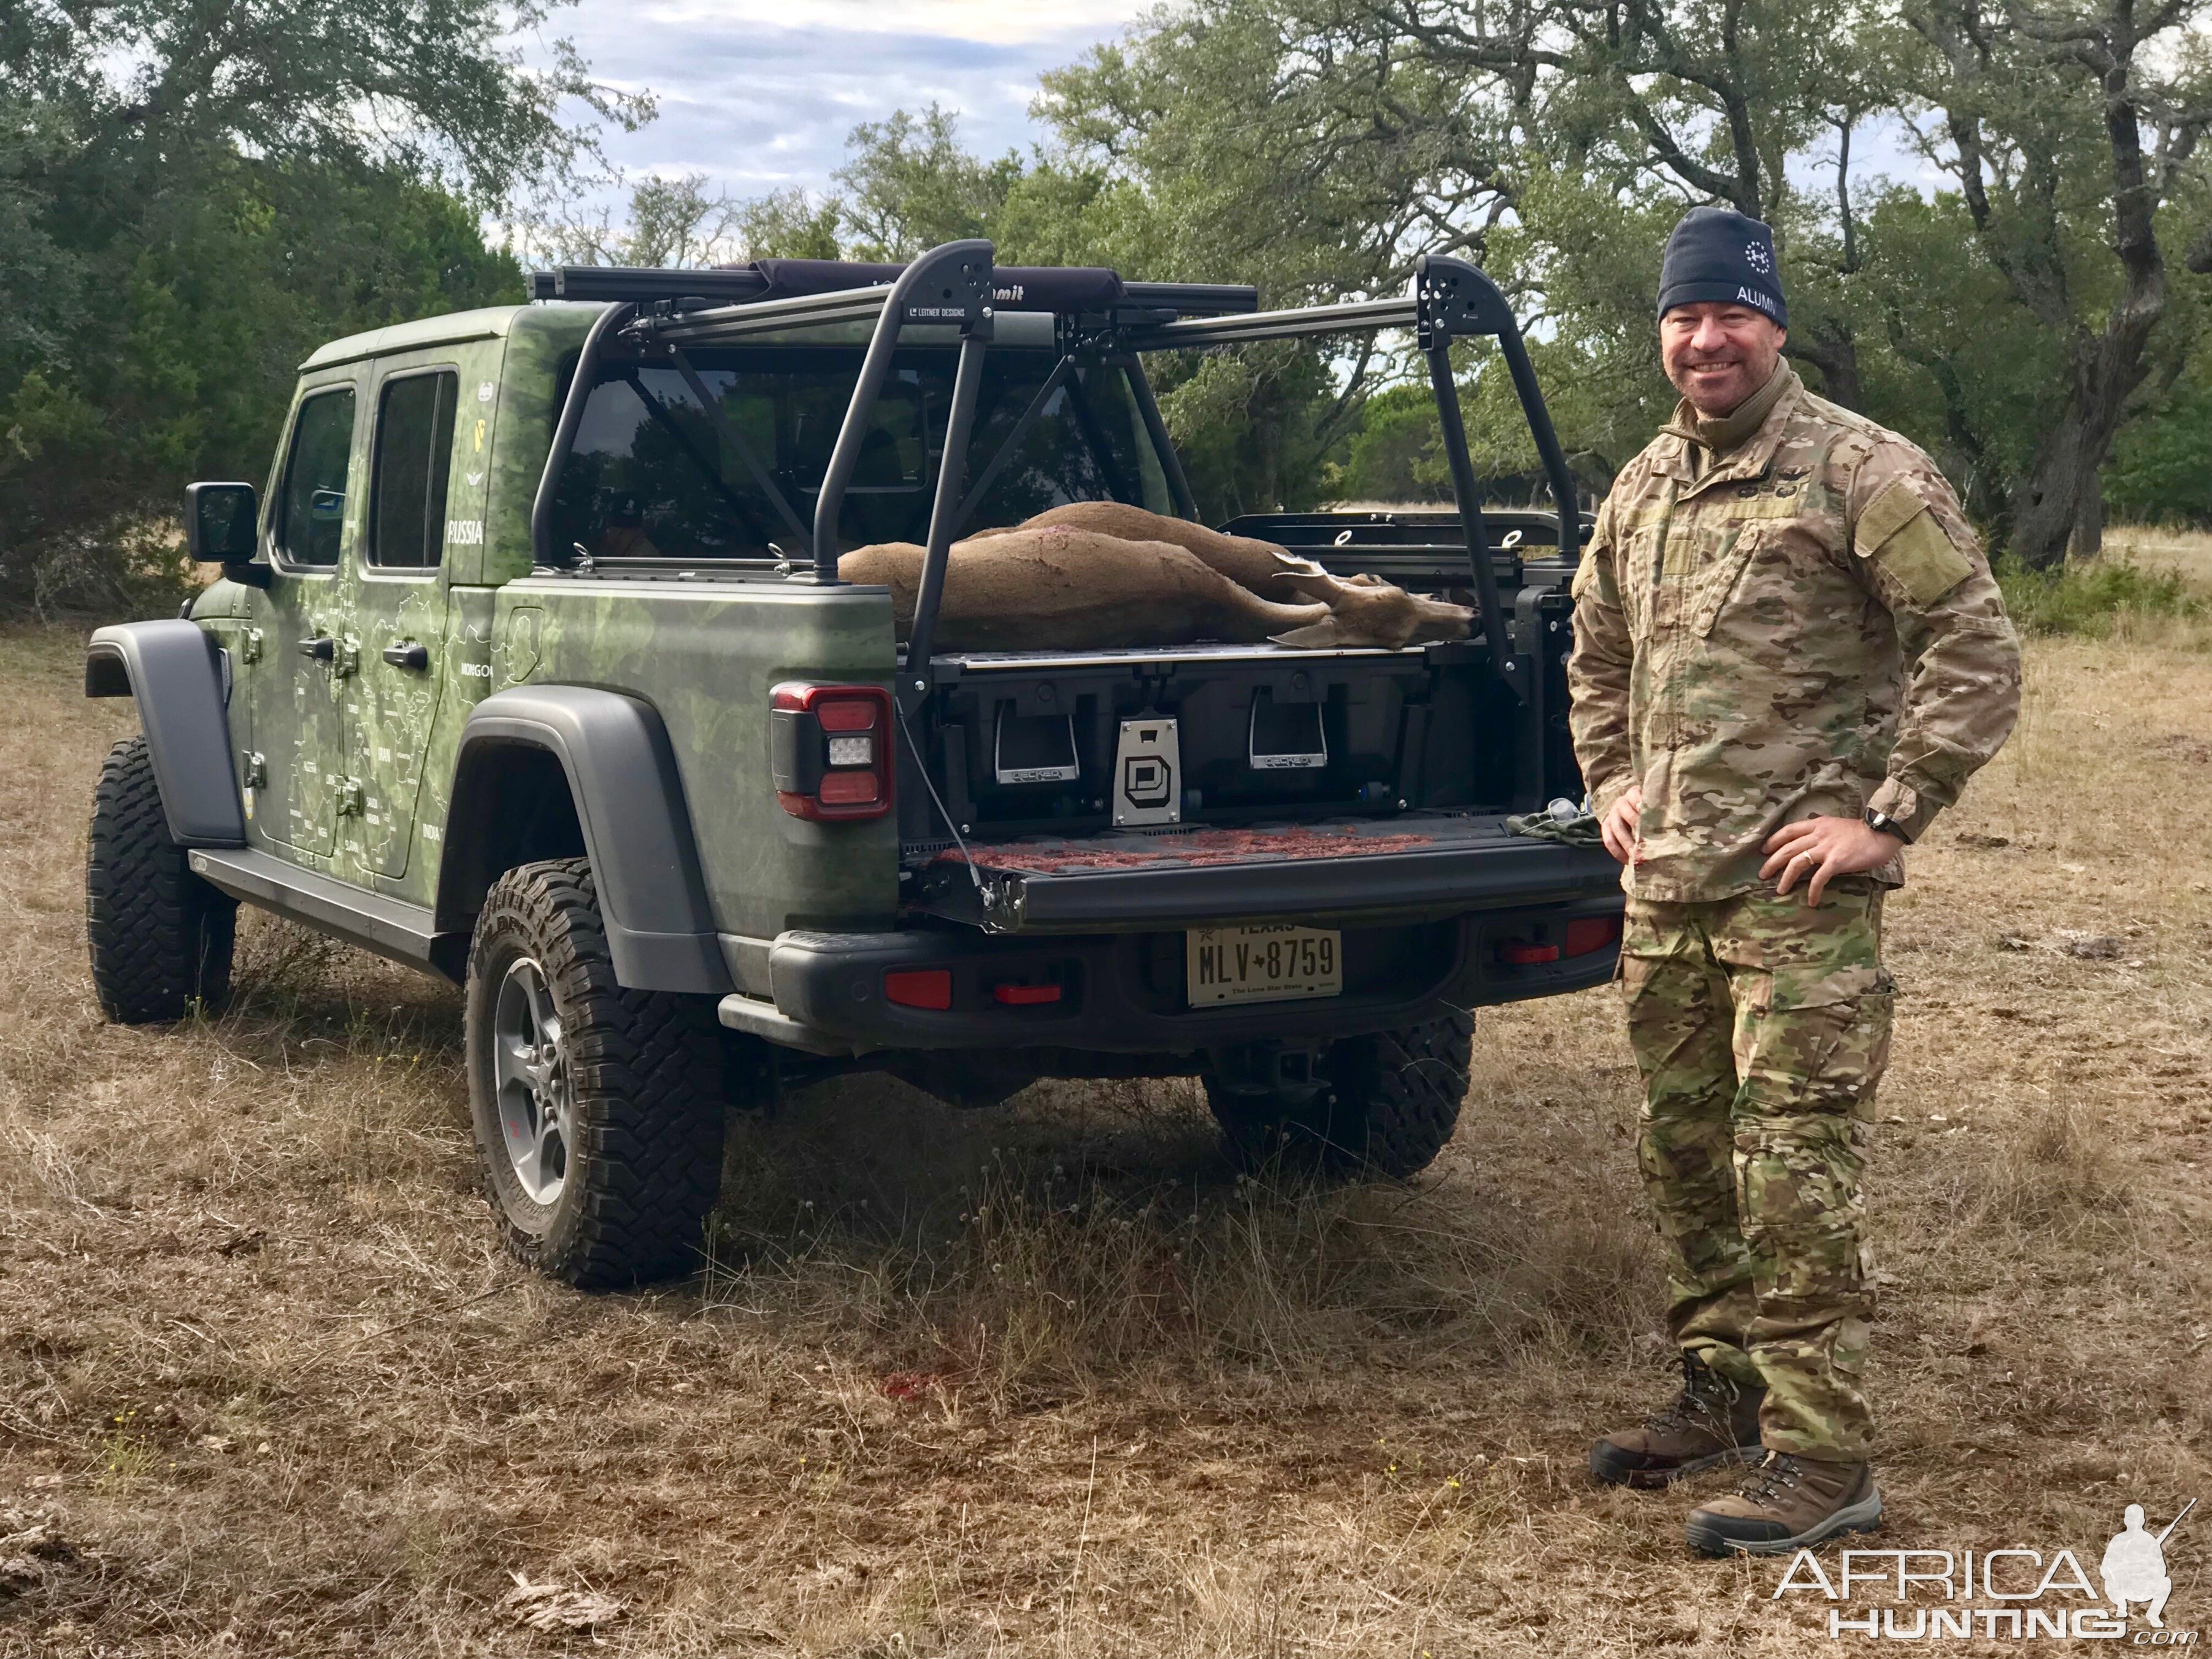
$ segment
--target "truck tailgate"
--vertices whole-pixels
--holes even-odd
[[[1620,869],[1604,852],[1512,835],[1498,815],[1418,811],[1385,820],[1340,819],[1306,824],[1160,831],[1110,831],[1070,839],[1036,836],[945,849],[911,872],[903,908],[1001,933],[1121,932],[1255,919],[1328,921],[1442,916],[1473,910],[1586,899],[1619,891]]]

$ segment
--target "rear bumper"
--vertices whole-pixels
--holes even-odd
[[[1269,1039],[1313,1046],[1431,1018],[1443,1006],[1468,1008],[1568,992],[1605,982],[1614,972],[1616,945],[1555,961],[1509,964],[1499,954],[1506,941],[1561,940],[1569,921],[1619,915],[1623,905],[1617,889],[1601,896],[1465,913],[1438,919],[1344,927],[1345,991],[1336,997],[1194,1009],[1184,984],[1184,932],[1180,928],[1139,933],[994,935],[972,928],[938,926],[881,934],[783,933],[769,953],[774,1000],[732,995],[720,1003],[722,1023],[780,1043],[827,1054],[902,1049],[1049,1048],[1115,1054],[1184,1054]],[[951,973],[951,1006],[939,1010],[904,1006],[886,1000],[884,976],[892,971],[940,968]],[[1009,1007],[994,998],[1000,983],[1058,987],[1058,1002]]]

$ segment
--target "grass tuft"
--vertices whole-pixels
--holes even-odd
[[[2127,1175],[2108,1136],[2100,1134],[2076,1105],[2053,1100],[2037,1106],[1990,1135],[1987,1149],[1968,1172],[1973,1209],[1985,1219],[2028,1233],[2064,1234],[2117,1219],[2128,1206]]]
[[[1994,568],[2010,617],[2023,633],[2108,638],[2123,622],[2194,621],[2212,614],[2212,604],[2176,571],[2148,569],[2124,555],[2107,555],[2047,570],[2031,569],[2009,555],[2000,558]]]

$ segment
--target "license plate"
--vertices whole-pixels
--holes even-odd
[[[1187,995],[1192,1006],[1335,997],[1342,991],[1341,936],[1340,931],[1280,925],[1194,929],[1187,933]]]

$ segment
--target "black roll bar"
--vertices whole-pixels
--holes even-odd
[[[952,542],[958,529],[965,462],[980,394],[987,343],[982,331],[968,332],[962,340],[912,626],[909,634],[908,664],[921,675],[898,688],[902,704],[915,704],[928,688],[927,672]]]
[[[1453,338],[1496,337],[1556,501],[1559,550],[1570,562],[1579,560],[1581,525],[1576,487],[1537,383],[1517,320],[1496,285],[1478,268],[1462,260],[1434,254],[1418,257],[1407,295],[1395,298],[1178,321],[1127,330],[1120,343],[1133,351],[1206,348],[1266,340],[1300,338],[1330,333],[1411,327],[1425,357],[1481,613],[1485,639],[1496,672],[1525,706],[1532,693],[1526,674],[1510,650],[1455,382],[1449,356]]]
[[[1482,516],[1480,492],[1466,439],[1463,416],[1449,350],[1457,325],[1488,332],[1498,327],[1517,332],[1517,324],[1486,276],[1462,262],[1419,257],[1416,261],[1413,287],[1418,311],[1417,339],[1427,359],[1454,494],[1480,608],[1480,620],[1493,667],[1523,705],[1530,694],[1507,641],[1503,609]],[[1562,507],[1561,523],[1572,510],[1571,499]]]
[[[943,244],[910,263],[891,286],[881,306],[858,380],[817,496],[815,513],[813,581],[827,585],[837,583],[837,526],[844,498],[903,326],[908,323],[958,323],[966,338],[987,337],[991,312],[994,246],[987,240],[976,239]]]
[[[1582,526],[1577,489],[1563,448],[1551,421],[1522,337],[1517,328],[1497,337],[1523,410],[1529,413],[1532,434],[1559,514],[1559,548],[1573,562],[1579,563]]]
[[[1480,600],[1484,634],[1494,668],[1522,705],[1528,704],[1534,690],[1507,641],[1504,612],[1483,524],[1479,489],[1468,450],[1449,347],[1455,337],[1497,337],[1555,498],[1558,522],[1557,544],[1563,556],[1579,559],[1580,523],[1577,494],[1527,356],[1517,320],[1496,285],[1472,264],[1446,257],[1425,255],[1416,258],[1413,283],[1418,343],[1427,357],[1455,496]]]
[[[1125,361],[1124,368],[1143,423],[1162,465],[1177,517],[1196,523],[1200,516],[1193,493],[1150,382],[1143,369],[1140,358],[1132,353]]]
[[[1499,289],[1483,271],[1463,260],[1425,254],[1416,258],[1413,285],[1425,350],[1438,337],[1496,337],[1545,470],[1559,517],[1558,545],[1563,556],[1578,562],[1581,535],[1577,489],[1534,373],[1519,324]]]
[[[1480,606],[1480,620],[1493,667],[1522,702],[1528,695],[1509,648],[1494,567],[1489,554],[1479,489],[1464,433],[1463,419],[1446,337],[1440,337],[1425,352],[1462,533]]]
[[[1497,337],[1559,511],[1561,552],[1572,557],[1579,553],[1580,522],[1576,487],[1534,376],[1517,320],[1493,283],[1479,269],[1463,260],[1427,254],[1417,258],[1410,293],[1398,297],[1215,318],[1199,318],[1125,331],[1120,340],[1134,351],[1205,348],[1255,341],[1305,337],[1330,333],[1407,327],[1449,337]]]

